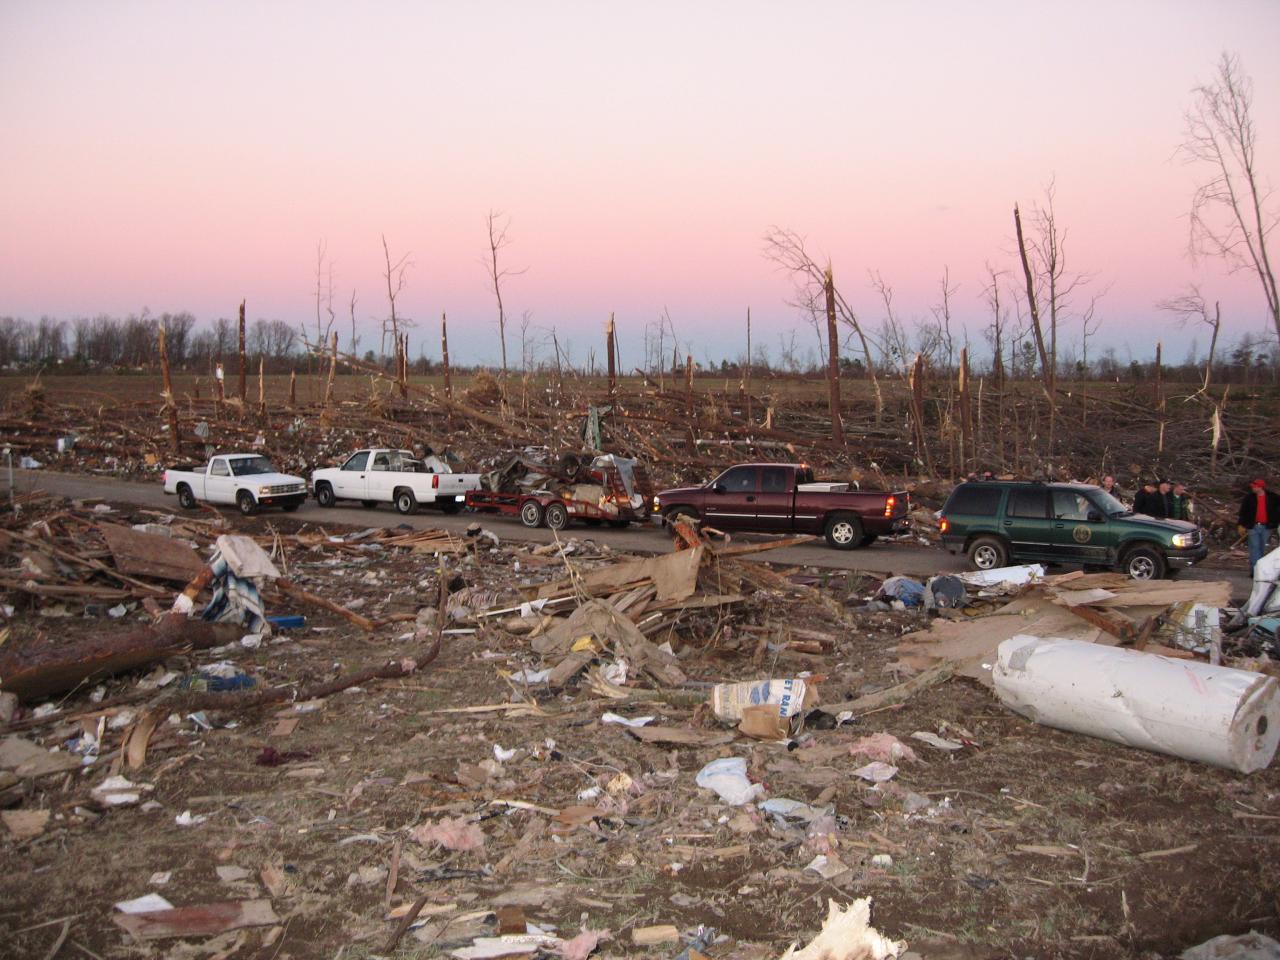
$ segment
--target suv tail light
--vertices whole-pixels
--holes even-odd
[[[941,517],[939,521],[939,529],[941,533],[946,533],[949,528],[949,522],[945,517]]]
[[[896,496],[891,495],[886,498],[884,513],[885,518],[892,517],[894,508],[896,503]]]
[[[432,485],[433,489],[439,489],[439,474],[432,474]]]

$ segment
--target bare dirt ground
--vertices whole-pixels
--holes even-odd
[[[834,729],[811,729],[788,743],[747,740],[716,721],[703,704],[711,683],[807,673],[829,703],[891,686],[897,637],[921,625],[921,613],[862,610],[868,584],[829,574],[808,579],[811,591],[745,585],[733,612],[694,611],[653,641],[669,640],[689,682],[672,689],[634,678],[616,700],[583,679],[561,691],[516,682],[510,674],[543,666],[524,635],[507,632],[496,619],[457,621],[437,659],[405,679],[376,682],[311,703],[250,710],[204,709],[200,724],[181,708],[181,685],[203,666],[228,660],[263,687],[314,682],[425,651],[411,621],[367,632],[315,606],[275,605],[267,612],[305,614],[305,628],[280,632],[254,650],[240,646],[172,658],[160,668],[104,682],[105,701],[138,693],[139,677],[169,670],[179,679],[107,715],[154,706],[161,716],[142,769],[127,772],[154,804],[106,809],[91,797],[124,733],[105,725],[98,763],[25,783],[6,795],[10,808],[51,812],[43,832],[22,840],[0,830],[0,956],[44,957],[65,929],[58,957],[440,957],[496,929],[498,909],[517,904],[527,920],[570,938],[582,928],[611,931],[598,957],[675,957],[682,945],[634,946],[630,931],[647,926],[714,927],[720,937],[702,952],[717,959],[774,957],[821,926],[828,902],[871,896],[875,927],[927,958],[1168,956],[1217,934],[1258,930],[1280,936],[1280,771],[1245,776],[1041,727],[1011,713],[980,685],[958,678]],[[290,578],[312,592],[378,619],[436,604],[439,561],[428,551],[311,549],[290,538],[296,520],[227,517],[238,532],[281,532]],[[268,898],[280,922],[210,938],[134,943],[112,922],[114,902],[157,892],[176,905]],[[446,577],[483,607],[516,598],[516,585],[560,579],[566,561],[535,546],[481,542],[448,562]],[[742,757],[766,796],[832,807],[833,831],[725,803],[693,782],[698,770],[717,757]],[[64,641],[122,627],[106,616],[42,616],[30,599],[19,599],[6,642]],[[917,754],[879,788],[854,776],[853,743],[881,732],[894,735]],[[82,690],[62,704],[69,719],[19,732],[45,746],[73,744],[95,706]],[[607,711],[654,721],[718,743],[649,744],[601,718]],[[768,652],[756,640],[803,628],[836,638],[830,653]],[[397,912],[422,897],[424,922],[385,954]],[[450,850],[430,838],[432,827],[461,819],[472,829],[470,849]],[[583,571],[616,561],[581,538],[567,561]],[[805,868],[821,853],[848,867],[828,880]],[[911,737],[921,730],[959,741],[962,749],[946,752]],[[147,523],[158,518],[136,506],[119,505],[113,520]],[[124,622],[148,619],[134,603]]]

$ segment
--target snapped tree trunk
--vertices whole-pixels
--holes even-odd
[[[608,392],[611,399],[616,395],[616,348],[614,315],[611,313],[606,329],[607,343]]]
[[[845,441],[841,415],[840,379],[839,364],[839,346],[837,329],[834,284],[832,270],[828,265],[824,275],[824,286],[828,341],[828,362],[829,402],[833,441],[839,446],[843,446]]]
[[[238,336],[239,382],[239,397],[242,402],[246,400],[246,378],[247,374],[246,351],[246,335],[245,300],[239,305]]]
[[[159,328],[159,349],[162,371],[165,404],[168,416],[171,446],[175,453],[180,453],[180,444],[179,429],[175,398],[173,392],[166,340],[166,330],[165,325],[162,321]]]

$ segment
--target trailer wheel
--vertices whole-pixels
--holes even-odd
[[[316,486],[316,498],[319,505],[325,508],[331,508],[335,506],[336,499],[331,485],[325,481]]]
[[[828,544],[835,549],[844,550],[853,549],[862,545],[863,532],[861,522],[857,515],[843,513],[832,516],[826,524],[825,535]]]
[[[530,499],[524,502],[520,508],[520,517],[522,524],[527,527],[534,528],[540,527],[543,522],[543,510],[538,501]]]
[[[569,515],[566,508],[563,504],[556,502],[547,506],[544,516],[547,527],[553,530],[562,530],[568,525],[569,519]]]
[[[190,510],[197,508],[197,502],[191,489],[187,484],[180,484],[177,489],[177,495],[179,504],[183,509]]]
[[[417,507],[417,503],[416,498],[411,489],[401,487],[396,490],[394,496],[394,506],[398,513],[405,515],[414,513]]]
[[[247,490],[241,490],[237,493],[236,502],[237,508],[242,515],[247,516],[253,516],[257,511],[258,505],[252,493]]]

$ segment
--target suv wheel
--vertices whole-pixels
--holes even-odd
[[[845,550],[861,547],[864,534],[860,520],[857,516],[850,514],[836,514],[829,519],[825,528],[825,537],[828,544],[835,549]]]
[[[1130,549],[1125,555],[1122,564],[1122,571],[1132,579],[1143,581],[1162,579],[1166,575],[1167,567],[1164,557],[1157,549],[1147,546],[1141,546]]]
[[[996,537],[982,536],[975,539],[970,545],[967,551],[968,558],[975,568],[981,570],[991,570],[1006,566],[1008,562],[1008,549],[1005,543]]]

